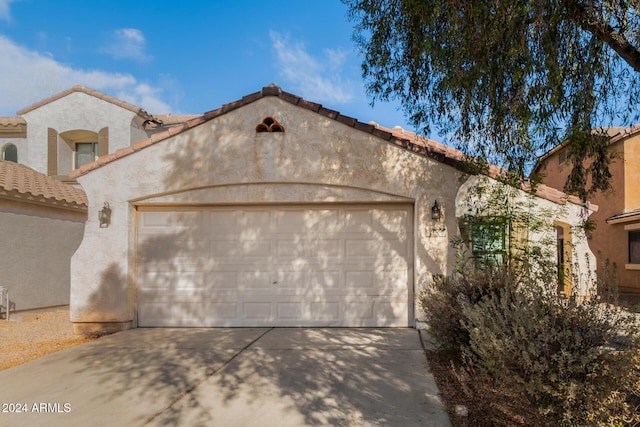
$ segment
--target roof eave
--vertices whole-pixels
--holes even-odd
[[[111,96],[87,87],[82,85],[76,85],[71,88],[54,95],[22,109],[16,113],[21,116],[53,102],[63,98],[73,93],[83,93],[96,98],[128,110],[139,115],[145,119],[152,119],[153,116],[140,107],[134,105]]]
[[[614,215],[610,217],[605,220],[607,224],[617,224],[631,222],[640,221],[640,211],[635,212]]]
[[[69,177],[75,179],[118,159],[129,155],[197,126],[266,97],[273,96],[297,106],[314,112],[343,124],[374,136],[419,155],[430,158],[464,172],[467,170],[468,158],[464,153],[453,148],[410,132],[402,130],[396,131],[379,126],[361,122],[354,118],[340,114],[338,111],[326,108],[320,104],[308,101],[296,95],[283,91],[277,85],[270,85],[257,92],[247,95],[236,101],[222,105],[221,107],[207,112],[182,124],[170,128],[165,131],[157,133],[146,139],[136,142],[132,146],[121,149],[112,154],[102,157],[95,161],[84,165],[80,168],[70,172]],[[581,206],[585,204],[576,198],[555,190],[558,194],[546,199],[560,204],[566,201]],[[508,172],[495,165],[490,165],[483,174],[492,178],[496,178]],[[538,197],[546,197],[535,192]]]
[[[54,208],[67,210],[77,212],[82,212],[86,213],[88,210],[87,204],[82,204],[62,199],[49,198],[41,195],[35,195],[31,193],[23,193],[16,191],[8,191],[0,188],[0,198],[3,199],[15,201]]]

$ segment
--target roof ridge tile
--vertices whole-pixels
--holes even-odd
[[[321,104],[306,100],[296,95],[283,91],[276,85],[264,86],[261,91],[252,93],[232,102],[224,104],[218,108],[207,112],[184,123],[173,126],[146,139],[138,141],[132,144],[131,149],[121,149],[110,155],[104,156],[93,162],[86,164],[70,173],[69,177],[76,178],[115,160],[141,150],[158,142],[181,133],[208,121],[268,96],[275,96],[284,101],[315,112],[361,131],[372,135],[421,155],[433,158],[452,167],[461,168],[460,164],[466,160],[467,156],[461,151],[449,146],[427,138],[401,128],[390,129],[376,124],[364,123],[352,117],[341,114],[337,111],[324,107]],[[585,204],[574,196],[570,196],[557,189],[557,194],[546,193],[549,200],[564,203],[568,201],[580,205]],[[506,173],[504,169],[496,165],[489,164],[485,174],[492,178],[497,178]],[[536,195],[546,194],[537,187]],[[597,211],[597,206],[592,205]]]

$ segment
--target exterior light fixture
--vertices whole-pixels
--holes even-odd
[[[431,209],[431,218],[434,220],[439,220],[441,219],[443,214],[442,210],[442,206],[438,203],[437,199],[436,199]]]
[[[105,202],[103,207],[98,213],[100,228],[106,228],[110,225],[111,219],[111,213],[112,211],[110,207],[108,202]]]

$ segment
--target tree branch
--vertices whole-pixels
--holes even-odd
[[[569,18],[574,20],[580,28],[591,33],[609,46],[637,72],[640,73],[640,51],[633,45],[629,42],[625,36],[614,29],[609,23],[602,20],[597,16],[582,5],[576,2],[573,8],[574,15]]]

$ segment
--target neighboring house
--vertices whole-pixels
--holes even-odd
[[[589,244],[598,261],[598,278],[609,283],[616,281],[622,297],[640,301],[640,126],[631,128],[612,128],[608,130],[612,138],[608,146],[614,158],[609,168],[612,174],[611,185],[612,190],[606,193],[597,193],[589,199],[599,206],[599,210],[590,217],[597,227],[593,232]],[[532,173],[540,175],[544,184],[556,188],[563,188],[572,166],[568,156],[568,144],[562,144],[540,157]]]
[[[83,86],[76,86],[19,111],[17,117],[0,117],[0,147],[2,159],[24,164],[41,173],[67,181],[69,172],[102,156],[112,153],[119,149],[130,146],[133,142],[144,139],[155,133],[165,130],[168,125],[174,125],[198,116],[194,115],[151,115],[144,110],[128,103]]]
[[[0,117],[0,158],[2,165],[0,172],[0,212],[1,266],[0,285],[9,289],[13,309],[22,310],[69,304],[69,268],[71,256],[80,243],[86,218],[86,198],[81,190],[65,185],[61,181],[77,185],[68,175],[69,171],[130,145],[134,142],[165,130],[168,126],[183,122],[198,115],[171,115],[153,116],[138,107],[83,86],[76,86],[19,111],[17,117]]]
[[[129,146],[130,139],[119,141],[110,136],[110,146],[121,146],[114,153],[83,165],[70,173],[88,194],[89,212],[83,239],[71,262],[71,317],[77,331],[114,330],[144,326],[417,326],[424,318],[416,297],[436,276],[453,272],[457,253],[449,242],[460,235],[460,223],[482,200],[474,200],[473,190],[476,186],[497,183],[486,176],[466,176],[462,170],[463,155],[457,151],[398,128],[390,129],[364,123],[271,86]],[[571,275],[571,292],[586,296],[595,262],[578,224],[592,212],[559,191],[541,185],[530,199],[534,210],[548,211],[549,233],[556,240],[554,224],[565,228],[564,239],[576,257],[564,266]],[[482,247],[504,252],[504,237]],[[489,175],[496,177],[497,168],[491,168]],[[522,200],[530,196],[519,189]]]
[[[9,161],[0,160],[0,237],[1,241],[0,260],[0,285],[9,291],[11,311],[17,311],[65,305],[69,305],[70,285],[70,259],[82,240],[87,213],[87,202],[85,192],[35,171],[25,166]]]

